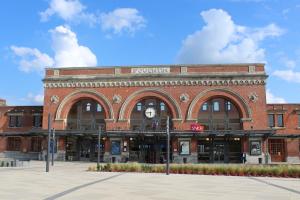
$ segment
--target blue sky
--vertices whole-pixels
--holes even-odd
[[[277,102],[300,103],[300,25],[300,0],[281,1],[277,0],[166,0],[103,0],[99,1],[89,0],[5,0],[0,8],[0,65],[1,69],[0,88],[0,98],[7,99],[9,105],[31,105],[42,104],[43,96],[43,89],[42,80],[45,66],[59,67],[78,66],[105,66],[124,65],[198,63],[230,63],[265,62],[269,77],[267,85],[268,102]]]

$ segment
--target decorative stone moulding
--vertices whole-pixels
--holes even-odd
[[[157,86],[191,86],[195,85],[206,86],[218,86],[241,85],[265,85],[265,81],[260,79],[241,79],[237,80],[168,80],[146,81],[92,81],[49,81],[45,81],[44,86],[46,88],[88,88],[95,87],[93,88],[104,87],[122,87]]]
[[[120,95],[114,95],[113,98],[113,103],[119,104],[120,102],[121,104],[122,99]]]
[[[258,100],[258,96],[255,92],[251,92],[253,93],[250,93],[248,97],[250,101],[255,102]]]
[[[57,95],[53,95],[53,97],[52,95],[50,99],[51,103],[54,103],[55,104],[59,102],[59,97]]]
[[[189,95],[185,93],[184,93],[182,94],[181,94],[179,98],[180,98],[180,101],[185,103],[189,101]]]

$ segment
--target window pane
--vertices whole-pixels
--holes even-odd
[[[142,109],[142,104],[141,103],[137,103],[137,108],[136,106],[137,111],[141,111]]]
[[[16,121],[16,117],[14,116],[10,116],[9,119],[9,127],[15,127]]]
[[[160,110],[163,111],[165,110],[165,105],[162,101],[160,104]]]
[[[202,106],[202,111],[207,111],[208,109],[208,103],[206,101]]]
[[[97,104],[97,112],[101,112],[102,110],[102,106],[99,104]]]
[[[220,109],[219,102],[215,101],[214,103],[213,101],[213,111],[220,111]]]
[[[86,110],[88,113],[91,109],[91,103],[87,103],[86,106]]]
[[[283,127],[284,126],[283,121],[283,114],[279,114],[278,116],[277,114],[277,126],[279,127]]]
[[[300,127],[300,114],[298,114],[298,127]]]
[[[22,117],[20,116],[16,116],[16,127],[21,127],[22,125]]]
[[[226,110],[229,111],[231,110],[231,102],[227,101],[226,104]]]
[[[274,127],[274,114],[269,114],[268,117],[269,127]]]

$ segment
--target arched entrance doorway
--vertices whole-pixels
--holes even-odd
[[[171,131],[173,127],[172,122],[172,115],[171,110],[168,106],[166,102],[156,97],[145,97],[147,98],[140,99],[134,106],[131,112],[130,119],[130,130],[136,133],[135,137],[130,137],[129,144],[129,161],[136,161],[148,163],[161,163],[165,162],[166,158],[166,138],[167,118],[168,116],[170,120],[170,124],[169,124]]]
[[[67,118],[67,125],[66,130],[72,132],[71,136],[66,136],[66,160],[73,160],[92,161],[97,159],[97,137],[94,133],[99,130],[100,126],[103,131],[105,128],[105,111],[102,105],[95,100],[90,98],[83,98],[74,103],[71,107],[68,113]],[[100,159],[103,159],[104,149],[103,142],[101,142],[100,153],[101,151]]]
[[[242,155],[241,148],[241,137],[236,131],[242,130],[241,115],[240,111],[238,107],[234,102],[227,98],[221,97],[213,97],[203,102],[198,112],[197,122],[204,126],[204,130],[209,132],[209,137],[203,138],[198,139],[198,158],[199,162],[214,162],[218,163],[229,162],[237,163],[242,161],[241,157]]]

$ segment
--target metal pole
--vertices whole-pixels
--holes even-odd
[[[55,130],[53,127],[52,132],[52,150],[51,148],[52,152],[51,157],[52,155],[51,161],[51,165],[54,166],[54,157],[55,143],[56,145],[55,138]]]
[[[49,110],[48,117],[48,143],[47,147],[46,162],[46,172],[49,172],[49,164],[50,150],[50,146],[51,130],[51,115]]]
[[[167,118],[167,131],[166,129],[167,133],[166,131],[167,135],[167,156],[166,171],[166,175],[169,175],[169,171],[170,171],[169,167],[170,157],[170,133],[169,128],[170,130],[169,123],[169,115]]]
[[[100,169],[100,150],[101,146],[100,148],[101,143],[100,139],[101,141],[101,126],[99,126],[98,137],[98,141],[97,156],[97,171],[101,170]]]

